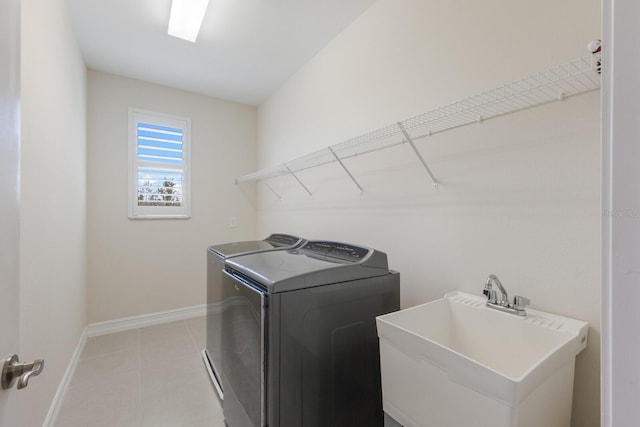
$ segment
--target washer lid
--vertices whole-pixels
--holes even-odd
[[[255,252],[259,252],[280,249],[288,249],[297,247],[306,241],[300,237],[283,234],[273,234],[263,240],[255,241],[248,241],[236,242],[210,246],[208,250],[222,258]]]
[[[380,276],[389,274],[386,254],[376,250],[337,242],[317,241],[311,241],[296,249],[249,254],[236,257],[225,261],[225,265],[228,270],[234,271],[257,282],[266,288],[271,293],[282,292],[329,284]]]

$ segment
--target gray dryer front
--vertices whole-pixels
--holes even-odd
[[[221,339],[221,312],[222,294],[221,290],[222,282],[222,273],[225,259],[245,254],[278,250],[285,250],[297,247],[304,243],[304,239],[294,236],[283,234],[273,234],[263,240],[236,242],[210,246],[207,251],[207,305],[206,348],[201,352],[206,367],[220,399],[224,399],[223,388],[221,378],[223,374],[221,363],[222,346]]]
[[[337,242],[311,241],[297,249],[240,256],[226,260],[223,281],[222,342],[225,398],[223,405],[225,420],[229,427],[383,427],[383,420],[378,341],[374,317],[400,309],[399,273],[388,270],[386,254],[372,249]]]

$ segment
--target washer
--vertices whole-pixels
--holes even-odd
[[[323,241],[311,241],[296,249],[245,255],[226,260],[222,286],[223,299],[222,322],[222,355],[225,421],[229,427],[358,427],[383,427],[383,419],[378,340],[374,317],[400,309],[399,273],[388,270],[387,255],[380,251],[343,243]]]
[[[206,333],[206,347],[202,352],[203,360],[220,399],[224,399],[223,387],[221,379],[223,375],[221,364],[222,345],[221,340],[221,309],[222,299],[221,295],[222,275],[225,260],[232,257],[250,253],[292,249],[303,244],[305,240],[299,237],[285,234],[273,234],[263,240],[237,242],[210,246],[207,251],[207,310]]]

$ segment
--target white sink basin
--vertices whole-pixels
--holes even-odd
[[[384,410],[406,427],[455,427],[468,425],[494,427],[568,427],[570,422],[575,356],[586,347],[588,325],[584,322],[529,309],[525,318],[485,307],[485,298],[460,292],[453,292],[438,300],[415,307],[378,317],[377,324],[380,343]]]

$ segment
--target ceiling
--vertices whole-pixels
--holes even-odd
[[[259,105],[290,76],[368,8],[376,0],[211,0],[196,44],[166,35],[171,0],[68,0],[73,28],[85,61],[89,68],[252,105]]]

